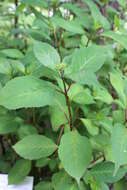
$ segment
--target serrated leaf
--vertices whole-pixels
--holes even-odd
[[[16,109],[26,107],[24,108],[31,107],[40,107],[48,105],[52,105],[54,100],[55,100],[54,96],[58,94],[56,93],[55,92],[55,86],[49,82],[42,80],[36,78],[31,76],[25,76],[21,77],[17,77],[11,80],[1,89],[0,94],[0,105],[1,105],[9,109]]]
[[[88,138],[85,137],[80,135],[77,131],[71,131],[73,132],[69,132],[63,135],[61,141],[58,152],[59,156],[60,159],[65,170],[73,177],[79,182],[80,179],[84,173],[88,166],[91,160],[92,154],[91,146],[89,141]]]
[[[31,169],[31,161],[27,160],[26,160],[20,159],[22,160],[18,160],[14,166],[13,166],[8,175],[8,182],[9,186],[11,184],[17,184],[23,181],[24,179],[29,173]]]
[[[22,157],[26,159],[33,160],[34,160],[50,156],[56,149],[57,147],[53,141],[45,136],[41,135],[30,135],[28,136],[27,136],[23,139],[14,145],[13,147],[17,154],[18,154]]]
[[[55,49],[55,48],[46,43],[43,43],[38,41],[34,41],[34,52],[35,56],[40,63],[41,64],[51,69],[56,69],[57,65],[60,64],[60,59],[59,55]]]

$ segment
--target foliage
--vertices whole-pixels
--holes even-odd
[[[0,173],[9,173],[8,178],[9,184],[18,184],[28,175],[34,176],[34,190],[41,190],[43,189],[48,190],[112,190],[125,190],[126,183],[127,163],[127,53],[127,4],[126,0],[111,1],[109,0],[70,0],[66,1],[62,0],[6,0],[4,1],[0,0]]]

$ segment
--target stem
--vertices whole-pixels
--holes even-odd
[[[72,81],[71,81],[67,89],[67,93],[69,91],[73,83]]]
[[[57,142],[57,147],[60,143],[60,141],[63,133],[64,127],[64,125],[62,125],[60,131]]]
[[[18,16],[16,12],[15,14],[14,21],[14,26],[16,30],[18,27]],[[15,5],[15,9],[17,9],[18,5],[18,0],[14,0]],[[15,35],[16,39],[18,36],[16,33]]]
[[[66,103],[68,108],[69,118],[70,122],[69,123],[71,132],[72,130],[72,119],[71,108],[70,101],[68,95],[68,91],[66,87],[65,79],[63,73],[63,71],[60,71],[62,81],[63,81],[64,90],[64,94],[66,101]]]

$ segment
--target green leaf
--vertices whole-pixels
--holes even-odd
[[[14,145],[13,147],[17,154],[18,154],[22,157],[26,159],[33,160],[34,160],[50,156],[56,149],[57,147],[52,140],[46,137],[47,136],[39,135],[31,135],[27,136],[23,139]]]
[[[102,87],[98,88],[95,88],[93,94],[95,99],[98,100],[99,100],[105,103],[110,104],[113,102],[113,98],[112,97],[106,89]]]
[[[0,116],[0,134],[7,134],[16,132],[19,128],[19,123],[18,123],[16,118],[12,116],[8,115],[2,115],[4,116]]]
[[[45,167],[47,164],[48,166],[48,164],[50,160],[49,158],[42,158],[36,161],[36,167],[40,167],[38,168]]]
[[[60,190],[62,186],[62,190],[67,190],[68,188],[68,190],[72,189],[74,190],[78,190],[77,184],[73,182],[71,177],[65,172],[64,171],[60,171],[60,172],[54,174],[52,178],[52,183],[54,190]]]
[[[118,124],[116,124],[113,128],[111,138],[112,152],[112,156],[115,164],[115,168],[114,175],[116,174],[118,170],[121,165],[127,164],[127,143],[126,139],[127,135],[127,130],[124,125]]]
[[[94,166],[90,171],[90,175],[91,175],[97,180],[101,182],[109,183],[113,183],[120,180],[121,178],[125,175],[126,171],[124,168],[120,168],[117,173],[116,176],[113,176],[114,170],[115,167],[113,163],[109,162],[101,162],[103,163],[99,163]]]
[[[114,18],[114,25],[115,29],[119,30],[120,28],[120,21],[117,15],[115,15]]]
[[[88,174],[90,173],[87,173],[83,179],[84,179],[85,183],[90,185],[90,190],[109,190],[108,186],[104,183],[97,180],[95,180],[97,179],[92,176]]]
[[[114,72],[116,73],[110,73],[110,81],[112,85],[116,91],[119,96],[119,97],[121,100],[123,105],[126,106],[126,99],[124,91],[124,85],[122,77],[122,74],[118,72]]]
[[[29,173],[31,169],[31,161],[27,160],[26,160],[20,159],[22,160],[18,160],[14,166],[13,166],[8,175],[8,182],[9,186],[11,184],[17,184],[23,181],[24,179]]]
[[[25,125],[21,125],[17,132],[20,139],[22,139],[27,136],[29,135],[36,134],[38,133],[37,129],[33,126],[32,125],[24,124]]]
[[[68,65],[67,66],[65,70],[65,76],[81,84],[87,84],[91,83],[97,85],[97,80],[95,75],[93,74],[96,72],[100,69],[105,62],[107,55],[108,57],[108,52],[107,48],[92,45],[87,48],[83,48],[77,49],[69,56],[64,58],[63,62]]]
[[[113,119],[114,123],[119,123],[124,124],[125,120],[125,110],[117,110],[113,111]]]
[[[58,130],[62,124],[66,124],[67,122],[67,120],[64,114],[64,111],[66,113],[69,118],[68,110],[67,106],[62,107],[62,111],[60,107],[56,106],[50,106],[49,110],[51,119],[51,123],[52,125],[53,131],[58,131]]]
[[[108,37],[114,40],[124,47],[126,50],[127,48],[127,35],[126,35],[121,32],[107,31],[109,32],[105,32],[101,35],[107,37]]]
[[[89,89],[87,88],[85,89],[82,85],[78,84],[77,85],[76,83],[72,85],[68,93],[70,100],[75,102],[79,104],[86,105],[93,104],[94,102],[93,98]]]
[[[53,190],[51,182],[47,181],[42,181],[40,182],[35,186],[35,190]]]
[[[21,72],[21,73],[25,74],[25,68],[23,64],[23,63],[18,60],[9,60],[11,66],[13,70],[13,74],[16,73]]]
[[[66,20],[62,18],[58,17],[53,17],[55,18],[51,19],[52,21],[55,25],[64,29],[75,34],[84,34],[84,31],[80,24],[76,21],[74,20],[68,21],[70,20]]]
[[[9,109],[16,109],[26,107],[24,108],[31,107],[39,107],[53,104],[54,96],[58,94],[56,93],[55,95],[55,86],[49,82],[41,80],[31,76],[25,76],[21,77],[18,77],[11,80],[1,89],[0,94],[0,105],[1,105]]]
[[[47,2],[45,1],[39,0],[33,1],[35,0],[23,0],[20,2],[25,3],[29,5],[34,7],[37,6],[38,6],[42,8],[47,7]]]
[[[93,136],[98,134],[99,132],[99,131],[98,127],[94,125],[90,119],[87,119],[81,118],[81,122],[82,121],[84,125],[87,129],[89,133],[89,134],[93,135]]]
[[[1,57],[0,58],[0,73],[8,75],[10,75],[12,70],[11,66],[8,60],[8,59]]]
[[[105,190],[109,190],[109,186],[107,184],[103,183],[101,183],[101,187],[100,190],[102,189]]]
[[[19,59],[23,58],[23,56],[22,52],[17,49],[3,49],[5,50],[1,50],[0,53],[2,53],[5,57],[12,58]]]
[[[35,56],[40,63],[41,64],[37,66],[40,67],[40,65],[43,65],[51,69],[56,69],[57,65],[60,64],[60,59],[59,55],[55,49],[51,46],[49,44],[40,42],[38,41],[34,41],[34,52]]]
[[[94,136],[91,138],[90,139],[91,144],[93,149],[101,151],[103,151],[105,147],[108,147],[106,146],[110,144],[109,143],[110,139],[108,135],[104,134],[99,134],[95,136]]]
[[[107,132],[111,134],[113,125],[113,119],[109,117],[105,117],[105,118],[99,121],[99,123]]]
[[[91,146],[89,140],[85,137],[80,135],[77,131],[72,131],[74,132],[69,132],[63,135],[61,141],[58,152],[59,156],[60,159],[65,170],[73,177],[79,182],[80,179],[89,165],[91,160],[92,154]]]

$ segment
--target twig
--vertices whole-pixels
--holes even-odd
[[[69,91],[73,83],[72,81],[71,81],[67,89],[67,93]]]
[[[89,37],[86,45],[86,49],[88,47],[90,40],[90,39]]]
[[[64,127],[64,125],[62,125],[60,131],[57,142],[57,147],[60,143],[60,141],[63,133]]]

